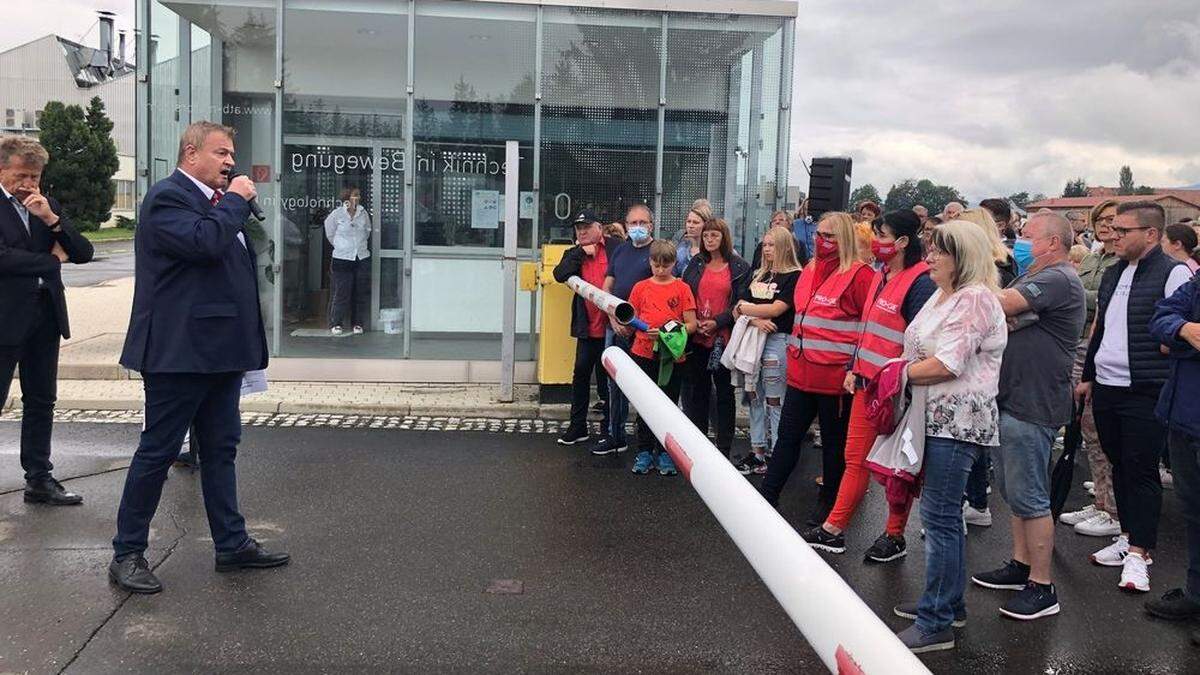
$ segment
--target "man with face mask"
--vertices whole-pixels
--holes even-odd
[[[1000,303],[1009,319],[1009,337],[1001,368],[997,401],[1000,413],[1000,446],[993,449],[996,485],[1012,511],[1013,556],[1002,568],[972,576],[973,583],[988,588],[1020,591],[1001,606],[1000,612],[1012,618],[1030,620],[1059,613],[1059,604],[1050,573],[1054,534],[1049,499],[1049,462],[1058,429],[1070,422],[1072,416],[1071,377],[1078,339],[1085,320],[1085,291],[1067,255],[1074,238],[1070,225],[1061,215],[1039,212],[1029,222],[1020,241],[1028,242],[1031,251],[1027,271],[999,294]]]
[[[626,301],[635,284],[652,276],[649,262],[650,246],[653,240],[654,216],[646,205],[635,205],[629,209],[626,218],[628,240],[618,245],[609,257],[603,289]],[[628,402],[616,384],[609,380],[609,426],[602,437],[591,449],[592,454],[605,455],[627,450],[626,424],[628,415]],[[634,332],[629,327],[618,324],[613,318],[609,317],[610,324],[606,331],[605,347],[615,345],[628,352]]]
[[[20,461],[25,473],[24,501],[57,505],[80,505],[82,497],[65,490],[51,474],[51,431],[56,394],[57,369],[60,339],[70,337],[65,297],[60,272],[64,263],[87,263],[93,258],[93,247],[64,216],[60,204],[41,193],[40,182],[49,155],[38,142],[28,137],[8,136],[0,140],[0,242],[0,392],[0,401],[6,401],[14,372],[19,362],[23,409],[20,445]]]

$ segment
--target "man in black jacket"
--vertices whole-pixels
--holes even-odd
[[[572,301],[571,335],[576,338],[576,355],[573,373],[570,420],[567,430],[556,442],[563,445],[572,445],[589,439],[587,417],[591,376],[595,372],[598,386],[607,384],[600,358],[604,348],[606,327],[610,324],[606,313],[576,294]],[[590,212],[584,211],[577,216],[574,223],[577,244],[566,251],[552,273],[556,281],[563,284],[573,275],[599,288],[603,287],[608,265],[608,255],[622,243],[619,239],[604,236],[601,221]],[[609,410],[605,406],[601,429],[609,428]]]
[[[1099,290],[1095,324],[1077,393],[1078,399],[1092,401],[1095,424],[1102,449],[1112,464],[1116,504],[1123,531],[1114,543],[1091,555],[1094,564],[1123,568],[1118,586],[1126,591],[1149,592],[1150,552],[1155,549],[1162,494],[1159,466],[1167,430],[1155,419],[1154,409],[1170,370],[1169,360],[1148,327],[1157,303],[1186,283],[1191,276],[1185,265],[1166,256],[1160,247],[1165,221],[1164,209],[1156,202],[1138,201],[1120,204],[1112,228],[1119,262],[1104,273]]]
[[[82,496],[69,492],[52,476],[51,439],[60,339],[69,338],[69,325],[60,268],[65,263],[87,264],[95,254],[92,246],[65,218],[59,203],[40,193],[41,174],[50,157],[46,151],[34,138],[10,136],[0,139],[0,259],[0,378],[2,390],[0,401],[6,401],[16,365],[20,365],[23,412],[20,457],[26,480],[25,502],[58,505],[82,504]]]

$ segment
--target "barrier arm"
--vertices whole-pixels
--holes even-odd
[[[577,276],[570,276],[566,283],[575,293],[605,312],[613,316],[619,324],[630,326],[636,329],[644,331],[648,329],[647,325],[636,317],[634,308],[627,302],[596,287]]]
[[[840,577],[761,496],[641,369],[619,347],[608,347],[601,358],[608,373],[671,456],[678,470],[691,484],[829,670],[834,673],[869,675],[930,672]]]

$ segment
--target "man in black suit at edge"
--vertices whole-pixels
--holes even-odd
[[[180,140],[177,170],[150,188],[142,202],[135,241],[135,286],[133,308],[120,364],[142,374],[146,402],[144,429],[127,475],[118,515],[110,579],[126,591],[155,594],[163,589],[145,559],[150,524],[160,500],[163,484],[191,423],[197,440],[204,502],[216,554],[216,572],[282,566],[290,560],[286,553],[269,553],[248,535],[238,507],[235,459],[241,432],[239,398],[244,371],[266,368],[268,353],[258,294],[255,254],[243,228],[251,212],[249,202],[257,196],[253,181],[244,176],[229,179],[234,165],[234,130],[211,122],[195,122],[188,126]]]
[[[60,343],[60,338],[70,338],[66,304],[60,269],[67,262],[79,264],[90,262],[94,254],[93,245],[70,224],[58,203],[40,192],[41,175],[50,155],[35,139],[21,136],[0,137],[0,240],[0,405],[7,399],[15,368],[19,363],[23,410],[19,457],[26,476],[25,502],[55,505],[81,505],[83,497],[67,491],[52,475],[51,439]]]

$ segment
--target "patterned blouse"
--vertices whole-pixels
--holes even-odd
[[[960,289],[945,299],[939,288],[907,327],[903,357],[910,362],[933,356],[937,358],[948,370],[956,375],[955,379],[927,387],[926,432],[928,436],[946,438],[986,446],[999,446],[997,394],[1002,357],[1007,343],[1007,326],[1004,312],[994,293],[982,285],[972,285]]]

